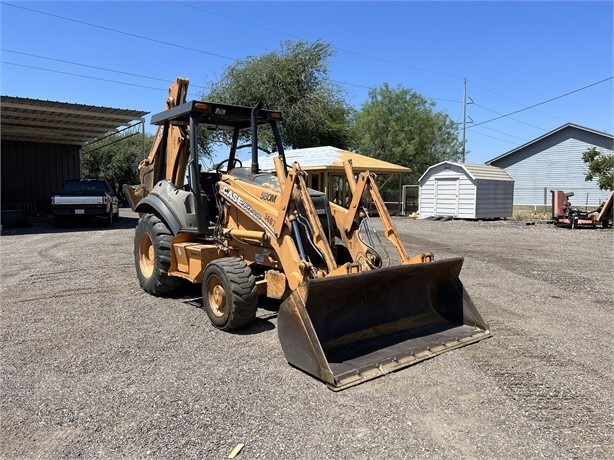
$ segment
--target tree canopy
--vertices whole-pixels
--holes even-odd
[[[435,105],[413,90],[400,86],[395,89],[384,83],[381,87],[370,90],[368,99],[356,113],[353,125],[352,148],[362,154],[411,168],[412,172],[407,179],[415,183],[428,167],[445,160],[458,161],[462,156],[462,143],[458,138],[456,123],[445,113],[433,110]]]
[[[222,76],[211,84],[210,92],[200,95],[205,100],[248,106],[253,106],[261,101],[266,109],[280,110],[284,121],[279,125],[282,138],[288,147],[299,148],[323,145],[331,145],[346,149],[349,142],[349,125],[348,121],[351,110],[345,102],[343,89],[328,78],[328,60],[333,54],[330,44],[322,42],[287,41],[282,43],[281,50],[241,60],[227,67]],[[274,146],[272,136],[263,135],[259,138],[261,146],[271,150]]]
[[[584,162],[588,165],[588,170],[585,176],[585,181],[592,181],[593,179],[597,179],[598,185],[601,190],[614,190],[614,155],[601,152],[595,147],[591,147],[584,152],[582,157]]]

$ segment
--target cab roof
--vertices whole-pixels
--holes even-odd
[[[251,127],[251,115],[253,108],[242,106],[207,102],[192,100],[160,113],[151,116],[151,124],[158,125],[162,125],[168,122],[173,125],[189,125],[191,116],[195,117],[197,123],[202,126],[212,129],[233,130],[236,128],[242,129]],[[271,110],[259,109],[257,116],[257,124],[260,125],[281,121],[281,112]]]

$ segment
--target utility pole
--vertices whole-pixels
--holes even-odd
[[[462,163],[465,163],[466,151],[466,135],[467,113],[467,104],[471,104],[475,102],[469,96],[468,98],[467,93],[466,78],[464,78],[463,104],[463,116],[462,139]],[[469,117],[471,123],[474,121]],[[469,99],[469,102],[466,100]]]
[[[462,140],[462,163],[465,163],[465,156],[466,150],[465,152],[466,136],[466,107],[467,103],[466,100],[467,97],[466,92],[466,78],[464,78],[463,104],[463,117]]]

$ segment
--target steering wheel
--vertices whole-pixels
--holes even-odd
[[[235,158],[231,167],[229,167],[224,170],[222,169],[222,165],[229,163],[230,159],[227,159],[219,163],[216,167],[216,173],[218,174],[227,173],[229,170],[234,168],[238,166],[242,168],[242,162],[237,158]]]

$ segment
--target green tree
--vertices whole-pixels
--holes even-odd
[[[330,44],[322,42],[288,41],[282,43],[281,50],[272,52],[256,57],[249,57],[239,61],[226,68],[222,76],[212,84],[209,92],[200,96],[205,100],[248,106],[254,106],[259,102],[263,102],[263,108],[282,111],[283,122],[279,125],[284,145],[294,148],[331,145],[345,149],[349,142],[349,127],[348,120],[351,110],[345,102],[343,89],[328,79],[328,60],[333,54]],[[263,132],[259,137],[259,144],[270,151],[274,146],[272,134]]]
[[[400,86],[394,90],[385,82],[381,87],[370,90],[368,99],[354,116],[353,125],[352,148],[362,154],[411,168],[412,172],[403,180],[407,183],[416,183],[425,170],[432,165],[445,160],[458,161],[462,158],[462,142],[458,139],[457,124],[445,113],[434,110],[435,104],[413,90]]]
[[[590,147],[582,154],[583,161],[588,165],[588,170],[585,175],[585,181],[591,181],[597,178],[598,185],[601,190],[614,190],[614,155],[601,152],[595,147]]]
[[[125,135],[117,134],[95,142],[88,146],[82,156],[83,178],[89,178],[106,179],[115,189],[123,205],[126,203],[122,188],[123,184],[138,184],[140,180],[138,170],[138,165],[141,160],[148,155],[154,136],[145,134],[145,145],[143,145],[143,136],[138,132],[137,134]]]

